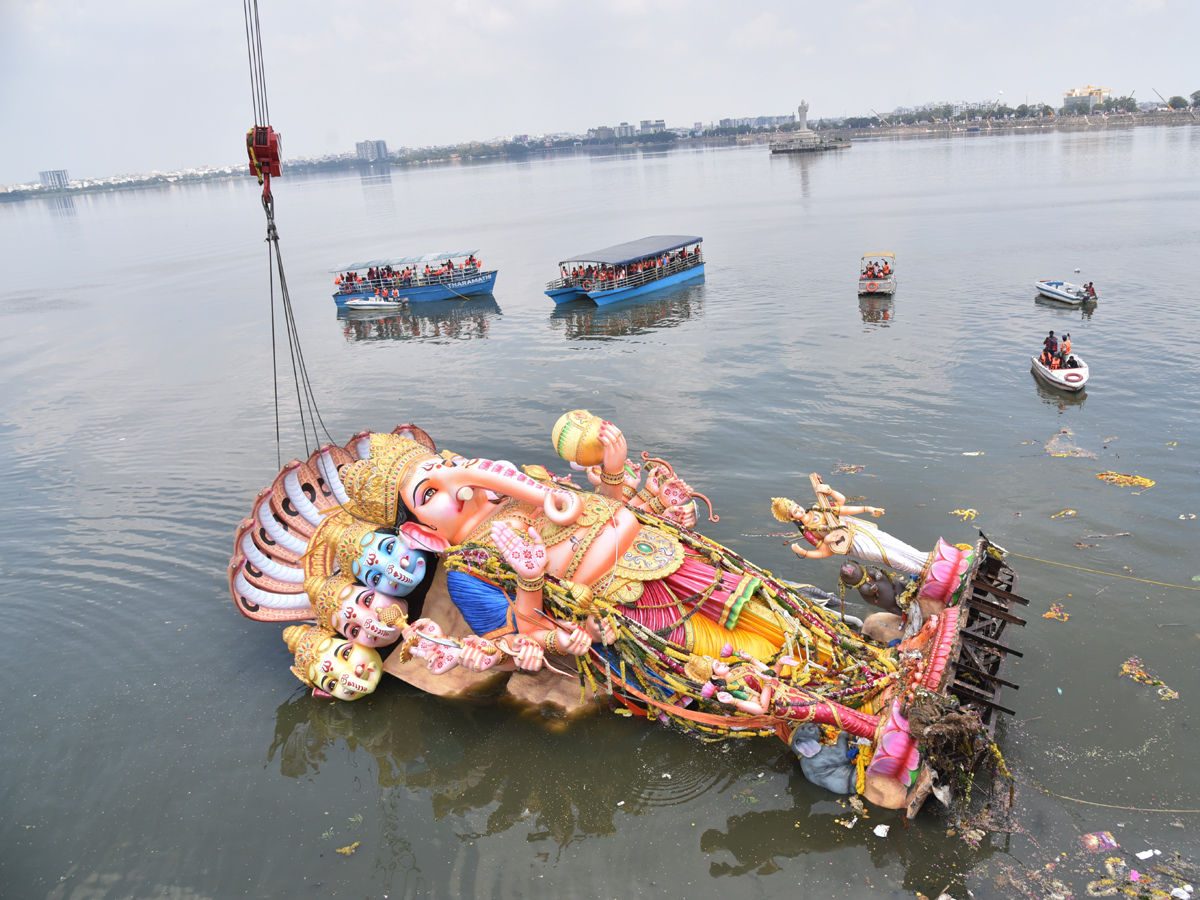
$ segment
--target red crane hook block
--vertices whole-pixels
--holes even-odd
[[[256,175],[261,185],[265,176],[281,176],[281,136],[269,126],[255,126],[247,131],[246,142],[251,175]]]

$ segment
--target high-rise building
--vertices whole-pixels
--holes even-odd
[[[1077,108],[1082,105],[1086,105],[1089,110],[1103,103],[1107,96],[1111,96],[1111,89],[1089,85],[1081,88],[1074,88],[1064,92],[1063,104],[1066,109]]]
[[[356,143],[356,148],[357,158],[368,161],[372,161],[388,158],[388,154],[386,142],[382,140],[369,140]]]
[[[40,177],[40,181],[43,187],[53,189],[66,189],[69,185],[69,179],[67,170],[47,170],[39,173]]]
[[[623,122],[614,129],[616,138],[626,138],[633,137],[637,132],[636,128],[626,122]]]
[[[640,120],[640,134],[645,135],[666,131],[665,121],[661,119],[657,120]]]

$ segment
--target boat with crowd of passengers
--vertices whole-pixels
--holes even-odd
[[[379,299],[381,303],[425,302],[492,294],[498,270],[483,270],[475,251],[452,251],[411,256],[355,262],[329,270],[336,274],[334,300],[338,307],[346,307],[349,301],[364,300],[371,303]],[[350,304],[351,308],[362,304]]]
[[[655,235],[570,257],[560,262],[560,277],[548,283],[546,292],[557,304],[579,299],[589,299],[601,306],[643,294],[704,276],[704,262],[700,247],[702,237],[683,235]]]
[[[860,259],[860,277],[858,283],[858,294],[895,294],[897,280],[895,272],[896,262],[895,253],[888,251],[864,254]]]

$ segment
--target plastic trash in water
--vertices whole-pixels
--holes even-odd
[[[887,836],[891,826],[884,824],[879,824],[873,830],[875,835],[882,838]]]

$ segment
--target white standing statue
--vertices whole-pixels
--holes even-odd
[[[807,124],[807,113],[810,105],[803,99],[798,108],[797,118],[798,130],[803,131],[809,130]]]

